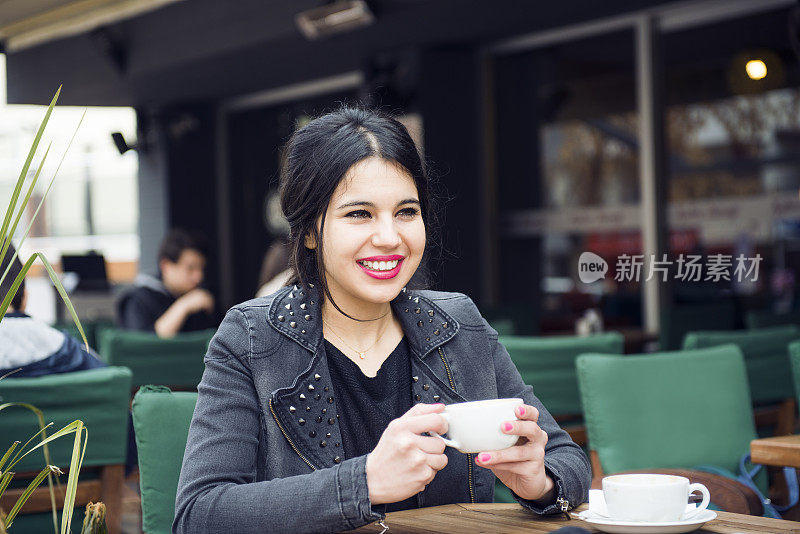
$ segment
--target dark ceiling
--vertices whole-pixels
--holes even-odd
[[[563,2],[538,2],[518,0],[382,0],[370,2],[379,20],[373,26],[312,43],[304,39],[294,26],[295,13],[320,4],[319,0],[266,1],[262,0],[192,0],[179,3],[90,32],[7,55],[8,103],[46,104],[59,84],[64,86],[59,103],[70,105],[160,105],[172,102],[222,99],[360,69],[376,55],[400,53],[441,46],[475,46],[507,37],[632,11],[667,2],[654,0],[571,0]]]

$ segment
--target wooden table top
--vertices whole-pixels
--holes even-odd
[[[751,457],[752,463],[766,465],[784,467],[782,466],[800,468],[800,435],[792,435],[790,436],[782,436],[752,440],[750,445]]]
[[[568,520],[562,516],[538,517],[517,504],[482,503],[478,504],[454,504],[389,513],[384,523],[388,528],[386,534],[524,534],[551,532],[560,528],[568,526],[580,527],[595,532],[589,524],[577,519]],[[695,532],[702,533],[735,534],[762,534],[767,532],[781,534],[796,533],[800,534],[800,522],[772,519],[717,511],[718,517]],[[385,529],[378,523],[371,524],[349,532],[361,534],[379,534]],[[572,513],[586,509],[588,505],[584,504]]]

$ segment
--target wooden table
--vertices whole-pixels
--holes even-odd
[[[568,526],[580,527],[595,532],[590,525],[577,519],[568,520],[562,516],[540,518],[517,504],[483,503],[481,504],[455,504],[389,513],[383,523],[390,528],[385,534],[483,534],[546,533]],[[796,533],[800,534],[800,522],[771,519],[717,511],[718,517],[697,532],[701,533],[748,534],[776,533],[781,534]],[[349,532],[363,534],[379,534],[385,529],[378,523],[371,524]],[[585,510],[587,505],[583,504],[577,511]]]
[[[800,468],[800,435],[791,435],[752,440],[750,445],[751,457],[752,463],[771,466]]]

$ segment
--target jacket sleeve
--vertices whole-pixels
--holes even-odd
[[[574,443],[567,432],[561,429],[550,413],[535,395],[531,386],[526,385],[504,346],[497,339],[497,333],[486,323],[493,346],[493,358],[497,382],[498,394],[499,398],[522,398],[526,404],[536,407],[540,413],[538,423],[548,436],[548,441],[545,447],[545,469],[555,483],[557,494],[553,502],[543,508],[532,501],[526,500],[514,495],[520,504],[538,514],[549,514],[561,512],[561,508],[555,503],[560,499],[566,500],[570,509],[575,507],[586,501],[591,483],[591,469],[589,461],[582,449]]]
[[[230,310],[211,343],[205,359],[206,368],[198,390],[199,395],[190,428],[178,486],[173,533],[328,532],[352,529],[383,518],[370,507],[365,467],[366,456],[346,460],[335,466],[300,475],[263,481],[256,481],[258,445],[264,437],[261,427],[261,410],[249,367],[249,326],[243,313],[235,308]]]

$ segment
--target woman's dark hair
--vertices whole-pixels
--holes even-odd
[[[0,278],[11,263],[11,266],[8,273],[0,286],[0,301],[5,298],[10,291],[13,284],[16,279],[22,271],[22,264],[18,255],[15,259],[14,256],[16,251],[14,245],[9,243],[8,249],[0,265]],[[10,302],[10,306],[15,310],[19,311],[22,305],[22,301],[24,296],[25,281],[24,278],[15,295]],[[4,242],[0,241],[0,249]],[[15,260],[12,262],[12,257]]]
[[[436,231],[427,171],[417,148],[405,127],[399,121],[381,112],[344,106],[337,111],[318,117],[296,131],[289,140],[284,150],[280,181],[281,206],[289,225],[290,266],[293,271],[293,283],[319,285],[321,299],[328,298],[337,310],[350,317],[335,304],[326,283],[322,245],[326,211],[336,187],[353,165],[369,157],[378,157],[401,166],[413,179],[419,196],[421,215],[427,233],[427,242],[430,246]],[[425,264],[428,256],[427,249],[411,285],[424,285],[426,276]],[[316,244],[316,249],[306,249],[305,238],[310,235]],[[322,220],[318,231],[317,220]]]

